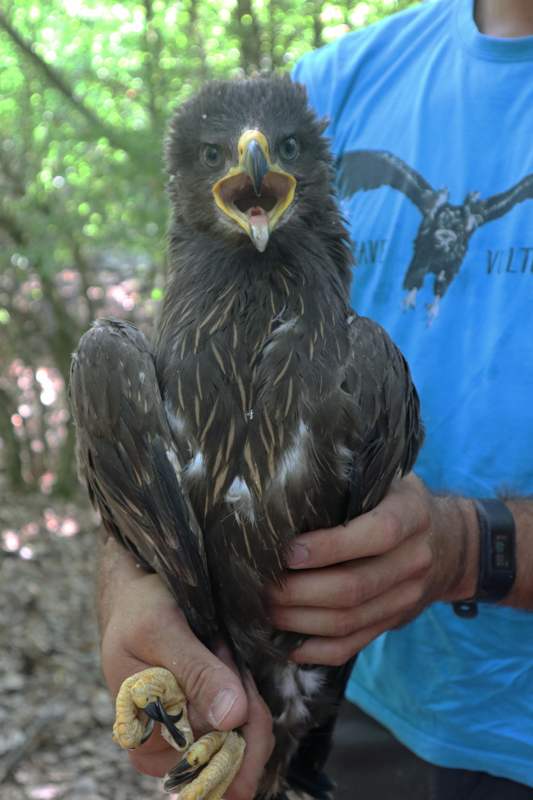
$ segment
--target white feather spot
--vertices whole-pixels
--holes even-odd
[[[323,686],[325,678],[322,669],[300,669],[298,675],[298,679],[306,696],[309,697],[318,693]]]
[[[205,472],[205,462],[204,457],[200,450],[198,450],[187,466],[187,475],[190,477],[201,477]]]
[[[349,480],[351,476],[354,455],[352,450],[340,443],[337,443],[335,447],[335,451],[338,457],[338,474],[342,480]]]
[[[309,716],[308,703],[311,697],[322,688],[324,681],[323,671],[319,669],[307,670],[292,664],[288,664],[278,669],[276,677],[276,684],[279,692],[285,703],[285,707],[281,715],[275,720],[280,724],[287,724],[291,725],[306,720]]]
[[[272,333],[272,337],[277,337],[285,334],[294,328],[298,322],[298,318],[292,318],[283,323],[276,328]]]
[[[262,351],[263,356],[267,356],[274,348],[277,344],[280,337],[286,334],[293,329],[294,329],[298,322],[298,318],[292,318],[281,324],[273,330],[270,339]]]
[[[165,409],[167,420],[173,432],[179,437],[184,433],[186,426],[186,421],[184,417],[176,413],[167,399],[165,402]]]
[[[292,699],[283,712],[277,717],[276,722],[282,725],[287,725],[291,727],[295,724],[307,720],[309,717],[309,710],[303,697],[299,696]]]
[[[177,476],[179,477],[181,473],[181,468],[176,453],[173,449],[169,448],[165,452],[168,460],[172,466]]]
[[[300,419],[297,430],[293,437],[292,444],[285,450],[280,459],[277,470],[273,481],[284,486],[288,479],[301,476],[308,463],[307,454],[307,443],[309,435],[309,428]]]
[[[236,515],[241,514],[251,522],[255,522],[255,512],[253,502],[253,497],[249,488],[245,481],[240,476],[236,476],[231,484],[225,496],[225,502],[233,506]]]
[[[296,676],[297,674],[297,667],[289,664],[281,669],[278,677],[279,681],[279,689],[282,696],[285,700],[291,700],[299,694],[299,689]]]
[[[146,377],[145,373],[142,370],[139,374],[139,377],[141,385],[143,385]]]

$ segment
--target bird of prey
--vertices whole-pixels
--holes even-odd
[[[395,478],[411,469],[422,438],[418,399],[403,357],[379,325],[357,315],[348,304],[352,256],[334,196],[332,163],[321,124],[309,108],[304,88],[283,77],[210,83],[178,109],[170,125],[166,149],[171,207],[169,242],[170,275],[154,345],[126,321],[100,320],[83,336],[72,363],[71,394],[81,471],[108,530],[166,582],[196,635],[209,646],[221,637],[228,643],[240,670],[249,670],[273,715],[276,744],[256,797],[265,798],[329,797],[325,781],[315,780],[346,670],[294,665],[288,657],[302,637],[272,629],[264,586],[282,582],[288,553],[298,533],[339,524],[377,505]],[[245,746],[240,732],[213,732],[193,743],[183,694],[170,672],[156,667],[126,680],[118,694],[115,738],[125,747],[136,747],[152,729],[138,718],[140,708],[163,724],[167,738],[183,755],[165,783],[169,790],[181,787],[180,798],[220,800],[238,770]]]
[[[422,213],[422,220],[415,239],[413,256],[404,278],[403,288],[408,292],[405,305],[412,308],[415,304],[417,291],[421,288],[427,273],[433,274],[435,302],[431,312],[433,316],[437,313],[440,300],[459,271],[467,251],[470,239],[478,228],[506,214],[516,205],[528,199],[533,199],[533,174],[528,175],[505,191],[483,200],[478,192],[469,192],[461,206],[449,203],[447,189],[434,190],[420,174],[401,159],[386,151],[361,150],[346,152],[339,160],[338,169],[340,194],[348,198],[358,191],[367,191],[387,185],[405,194]]]

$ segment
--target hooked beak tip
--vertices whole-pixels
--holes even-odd
[[[252,186],[256,196],[260,196],[263,179],[270,169],[267,159],[260,143],[255,139],[251,139],[247,146],[242,159],[242,163],[243,167],[251,179]]]

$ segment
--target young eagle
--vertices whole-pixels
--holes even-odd
[[[255,78],[250,80],[211,82],[178,109],[170,125],[166,153],[171,204],[169,282],[153,347],[130,323],[100,319],[82,339],[72,365],[71,392],[81,471],[108,530],[167,583],[197,636],[209,646],[221,635],[229,644],[239,667],[250,670],[273,715],[276,744],[257,797],[328,797],[324,781],[316,780],[320,759],[313,744],[314,731],[329,733],[346,670],[296,666],[288,658],[301,636],[273,631],[264,597],[265,583],[282,581],[287,552],[298,533],[339,524],[377,505],[395,478],[411,470],[422,438],[418,399],[404,359],[382,328],[349,308],[351,258],[347,235],[334,199],[332,164],[322,125],[308,107],[304,88],[285,78]],[[209,734],[194,744],[186,716],[186,700],[171,674],[158,667],[127,679],[118,695],[115,737],[125,748],[138,745],[152,730],[138,719],[139,707],[166,725],[168,737],[183,757],[167,779],[167,789],[182,786],[180,798],[221,799],[241,763],[244,743],[239,733]]]

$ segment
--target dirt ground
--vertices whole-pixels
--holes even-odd
[[[1,501],[0,507],[0,800],[156,800],[165,797],[158,780],[136,774],[130,767],[127,757],[111,741],[112,705],[100,675],[94,605],[94,560],[97,520],[85,503],[63,504],[33,496]],[[337,800],[424,800],[426,796],[426,771],[423,763],[394,743],[384,730],[345,703],[331,762],[332,772],[339,786]]]

